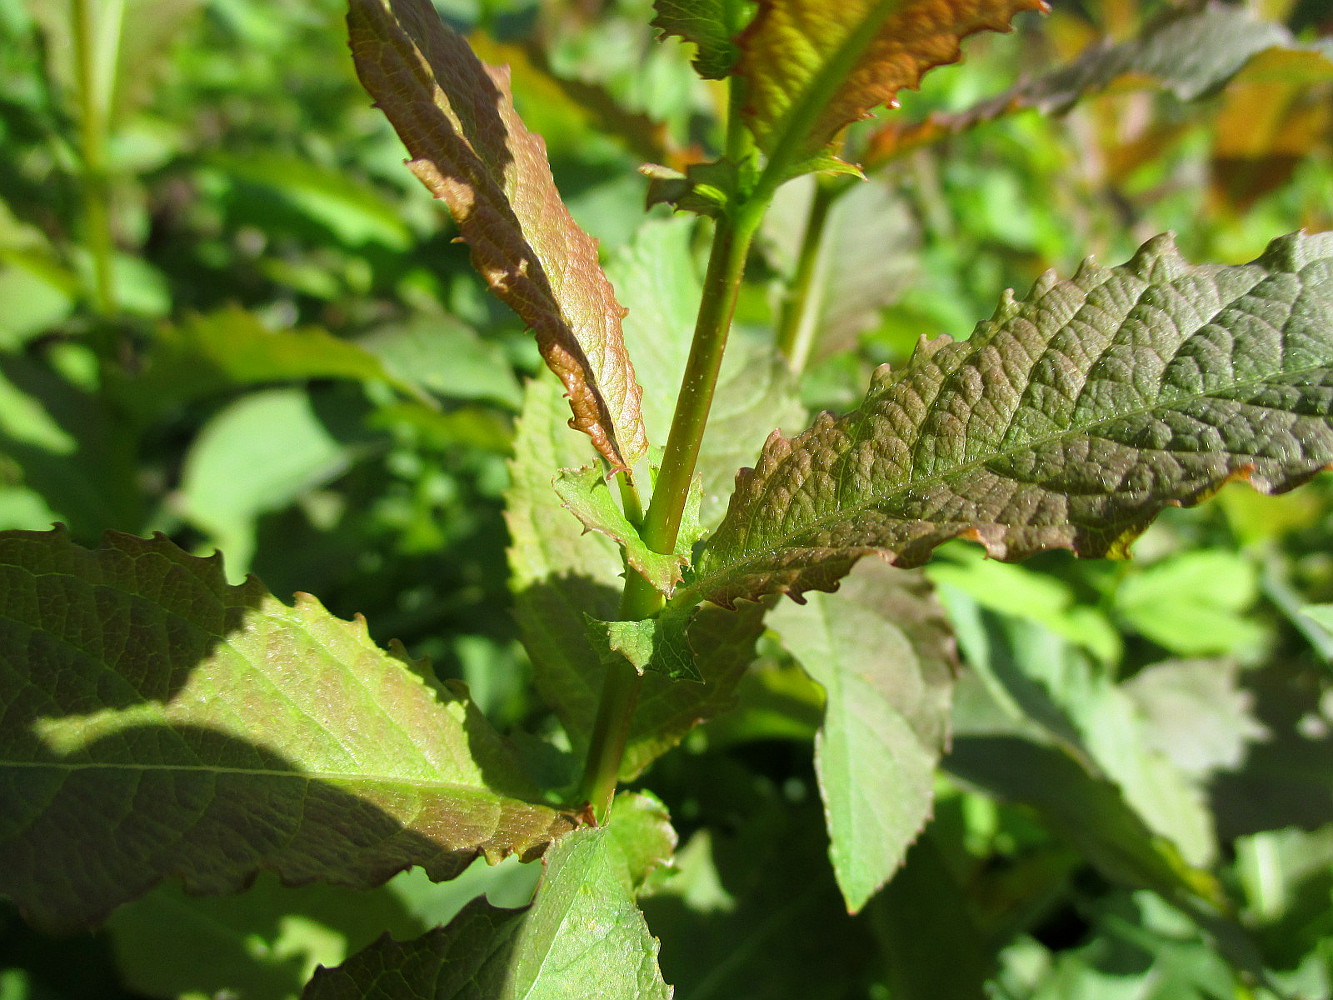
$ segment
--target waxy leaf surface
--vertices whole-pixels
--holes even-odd
[[[1079,100],[1125,79],[1154,83],[1183,100],[1193,100],[1227,82],[1257,54],[1271,48],[1292,49],[1318,48],[1301,45],[1282,24],[1259,20],[1246,8],[1212,3],[1200,11],[1177,10],[1147,25],[1138,37],[1118,44],[1103,41],[1090,46],[1071,62],[1051,73],[1031,79],[959,113],[939,113],[917,123],[888,123],[871,138],[866,157],[867,168],[942,137],[1018,111],[1036,109],[1048,114],[1063,113]]]
[[[959,536],[980,542],[993,557],[1012,560],[1059,546],[1084,556],[1125,556],[1130,543],[1165,505],[1198,503],[1230,479],[1246,479],[1260,491],[1276,493],[1295,487],[1333,463],[1333,234],[1279,238],[1254,264],[1189,267],[1166,236],[1149,241],[1126,265],[1106,269],[1088,261],[1070,281],[1045,274],[1022,302],[1008,295],[994,316],[960,344],[944,338],[921,345],[902,371],[879,369],[863,406],[842,418],[821,414],[812,428],[790,440],[776,433],[765,445],[756,469],[741,471],[728,513],[699,558],[696,576],[676,591],[674,604],[709,599],[723,605],[768,593],[831,589],[860,557],[875,551],[903,567],[923,563],[937,544]]]
[[[830,857],[848,910],[855,913],[890,879],[931,814],[935,770],[946,744],[956,659],[949,625],[922,572],[897,569],[875,560],[861,563],[835,596],[813,595],[804,607],[787,602],[770,614],[769,625],[780,634],[787,648],[827,694],[824,720],[815,742],[815,761],[830,837]]]
[[[488,1000],[556,1000],[575,997],[591,1000],[666,1000],[672,995],[657,966],[658,941],[651,936],[633,897],[645,866],[657,865],[668,857],[676,839],[659,807],[637,796],[621,796],[608,826],[577,831],[558,842],[543,859],[546,869],[531,907],[503,910],[481,899],[467,906],[450,924],[403,944],[385,937],[335,969],[318,971],[304,993],[305,1000],[449,1000],[484,997]]]
[[[574,223],[555,188],[542,139],[527,130],[514,109],[506,69],[482,65],[462,38],[445,25],[426,0],[351,0],[349,27],[358,74],[413,156],[409,166],[433,194],[447,203],[463,238],[471,246],[472,262],[494,292],[533,328],[546,361],[563,382],[574,413],[572,425],[589,434],[614,469],[630,468],[646,453],[647,443],[639,412],[641,392],[622,340],[620,324],[624,312],[598,263],[596,243]]]
[[[736,29],[728,20],[729,12],[737,10],[742,6],[734,0],[654,0],[656,15],[651,24],[667,35],[674,35],[697,45],[698,53],[694,65],[699,75],[706,79],[721,79],[729,74],[740,52],[732,39]]]
[[[1021,11],[1043,9],[1043,0],[761,0],[758,13],[739,40],[743,52],[735,72],[748,80],[745,116],[761,150],[792,165],[816,157],[842,128],[865,117],[876,106],[892,102],[899,89],[915,87],[926,70],[959,59],[961,38],[982,30],[1008,30],[1011,18]]]
[[[364,623],[337,620],[306,594],[289,607],[268,594],[256,579],[229,587],[219,559],[193,558],[165,540],[108,534],[96,551],[79,548],[59,531],[0,533],[0,592],[6,599],[0,627],[0,708],[6,721],[0,736],[0,888],[41,928],[69,929],[88,925],[171,876],[196,893],[237,892],[263,868],[294,884],[322,880],[357,887],[373,887],[408,865],[422,865],[436,881],[453,877],[478,856],[533,855],[575,823],[542,804],[507,746],[462,694],[432,685],[428,667],[388,654],[370,642]]]

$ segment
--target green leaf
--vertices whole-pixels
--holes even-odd
[[[6,598],[0,645],[6,725],[0,739],[0,886],[37,926],[55,930],[88,926],[168,877],[178,877],[191,893],[237,892],[262,868],[293,884],[318,880],[369,888],[409,865],[420,864],[436,881],[453,877],[477,856],[533,855],[574,823],[565,815],[533,802],[538,795],[507,746],[462,694],[425,683],[428,667],[385,653],[370,641],[364,623],[338,621],[306,594],[290,607],[274,599],[254,577],[237,587],[226,585],[219,558],[197,560],[160,536],[150,541],[109,533],[97,550],[84,550],[58,531],[0,533],[0,593]]]
[[[522,390],[503,348],[496,342],[484,339],[456,318],[445,313],[418,312],[404,323],[379,327],[357,342],[359,346],[375,356],[396,379],[447,399],[492,401],[516,411],[522,403]]]
[[[721,79],[729,75],[740,52],[732,39],[740,26],[732,21],[741,5],[733,0],[654,0],[655,17],[651,24],[668,36],[675,35],[698,46],[698,54],[693,64],[700,76],[706,79]]]
[[[1045,274],[1023,302],[1009,296],[967,342],[923,342],[901,373],[879,368],[863,406],[842,418],[822,414],[811,429],[793,439],[772,435],[755,470],[742,470],[726,517],[699,557],[695,577],[677,590],[673,602],[712,600],[724,606],[767,593],[830,589],[860,557],[875,551],[902,567],[921,564],[939,543],[957,536],[979,541],[993,557],[1015,560],[1045,549],[1065,547],[1082,556],[1126,556],[1130,543],[1166,504],[1197,504],[1230,479],[1245,479],[1262,492],[1283,492],[1307,480],[1333,461],[1333,234],[1294,235],[1276,240],[1259,260],[1247,266],[1187,266],[1167,236],[1150,241],[1124,266],[1108,269],[1087,261],[1071,281]]]
[[[1203,550],[1179,553],[1129,575],[1115,591],[1114,605],[1121,622],[1176,655],[1193,656],[1242,652],[1259,648],[1264,635],[1262,627],[1243,615],[1258,596],[1258,574],[1253,564],[1240,554],[1221,550]]]
[[[319,406],[316,398],[302,389],[291,386],[248,394],[219,412],[204,427],[186,454],[177,510],[189,522],[206,533],[210,542],[227,553],[233,572],[248,572],[254,552],[255,521],[264,513],[282,510],[312,489],[330,482],[348,470],[354,458],[359,437],[364,448],[367,433],[355,425],[359,406]]]
[[[508,552],[516,614],[534,670],[534,679],[541,697],[557,713],[577,752],[586,746],[593,725],[605,667],[586,630],[585,615],[605,622],[616,618],[623,581],[620,554],[609,538],[598,532],[552,531],[550,526],[573,522],[550,485],[551,479],[562,466],[577,465],[593,457],[585,441],[564,429],[558,382],[541,377],[528,383],[525,404],[517,426],[505,516],[512,542]],[[763,630],[763,605],[746,603],[739,614],[707,607],[689,620],[688,642],[698,653],[693,661],[704,684],[682,684],[654,672],[645,676],[622,765],[622,778],[631,779],[693,728],[733,704],[735,687],[754,654],[754,644]]]
[[[1027,81],[961,112],[935,114],[920,122],[887,124],[871,138],[866,158],[868,167],[902,154],[922,144],[1022,110],[1034,109],[1048,115],[1063,113],[1080,100],[1123,80],[1150,82],[1169,91],[1182,101],[1193,100],[1222,86],[1258,54],[1269,49],[1308,50],[1313,47],[1300,45],[1282,24],[1257,19],[1248,8],[1211,2],[1201,10],[1177,9],[1147,24],[1139,36],[1116,45],[1104,40],[1093,43],[1068,64],[1050,73]]]
[[[626,662],[640,675],[653,671],[672,679],[702,682],[686,633],[689,618],[673,616],[632,621],[601,621],[589,616],[585,619],[589,635],[603,662],[609,664],[621,660]]]
[[[739,39],[742,53],[735,72],[747,81],[745,119],[762,151],[786,167],[817,158],[842,128],[867,116],[875,106],[892,102],[899,89],[915,87],[926,70],[959,59],[961,38],[981,30],[1007,30],[1012,17],[1020,11],[1043,9],[1041,0],[761,0],[758,13]]]
[[[434,195],[447,203],[464,240],[470,244],[473,264],[493,289],[535,332],[544,357],[565,386],[575,416],[571,425],[589,434],[614,470],[631,468],[648,450],[640,409],[641,390],[622,340],[620,322],[624,313],[598,262],[596,243],[574,223],[554,186],[542,139],[527,130],[514,109],[506,70],[482,65],[457,33],[445,25],[426,0],[352,0],[349,18],[352,49],[360,79],[393,124],[414,159],[408,165]]]
[[[669,595],[681,578],[683,568],[688,562],[693,543],[699,539],[698,521],[702,492],[697,477],[690,492],[674,555],[664,555],[650,549],[627,519],[612,495],[600,465],[581,469],[561,469],[552,485],[565,508],[581,521],[586,530],[599,532],[614,540],[623,552],[628,563],[659,591]]]
[[[269,330],[255,314],[233,305],[206,315],[197,315],[159,330],[146,356],[146,371],[139,377],[123,381],[118,387],[125,403],[148,417],[176,405],[243,386],[277,382],[327,378],[390,383],[404,392],[415,392],[413,380],[390,371],[380,359],[363,347],[338,338],[317,327]]]
[[[857,912],[888,881],[931,814],[935,770],[948,739],[950,705],[956,662],[951,631],[926,579],[918,572],[899,570],[875,561],[863,563],[844,583],[837,596],[813,595],[805,607],[788,603],[774,610],[768,622],[806,671],[827,692],[824,720],[815,742],[815,760],[831,840],[830,855],[849,912]]]
[[[612,1000],[667,1000],[672,994],[657,968],[658,941],[651,936],[633,897],[647,857],[674,843],[674,833],[666,839],[652,807],[633,806],[627,816],[619,800],[608,827],[575,831],[557,842],[542,861],[547,869],[531,907],[507,911],[478,900],[447,925],[406,944],[385,937],[336,969],[318,970],[304,994],[306,1000],[374,1000],[446,1000],[484,996],[488,1000],[537,1000],[578,997]]]

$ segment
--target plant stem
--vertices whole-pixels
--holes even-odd
[[[111,72],[107,72],[106,53],[99,51],[94,12],[94,0],[70,0],[71,31],[74,50],[85,211],[86,238],[92,266],[91,304],[99,319],[105,320],[116,313],[117,305],[112,268],[114,247],[108,210],[109,194],[106,148],[108,129],[108,89],[114,82],[114,57],[111,63]],[[112,13],[117,20],[115,36],[111,40],[118,50],[120,7]],[[99,355],[107,362],[110,344],[99,344]]]
[[[738,198],[718,220],[714,234],[691,349],[683,376],[661,466],[642,526],[642,537],[648,546],[661,554],[674,551],[722,361],[750,244],[771,198],[771,192],[763,197]],[[600,823],[609,812],[643,678],[626,662],[616,662],[607,666],[580,789]],[[619,618],[640,621],[662,610],[664,597],[637,573],[627,567]],[[740,89],[733,85],[727,141],[728,158],[739,164],[753,152],[751,138],[739,121]]]
[[[814,343],[820,298],[813,294],[819,269],[820,252],[830,209],[843,188],[825,182],[818,177],[806,222],[795,275],[784,299],[777,335],[777,347],[787,360],[789,368],[795,373],[802,372],[807,365]]]

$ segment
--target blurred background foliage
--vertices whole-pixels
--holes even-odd
[[[483,292],[446,217],[404,168],[401,146],[354,78],[338,0],[0,0],[0,528],[42,528],[61,520],[86,544],[105,530],[164,533],[198,553],[222,550],[233,577],[256,572],[276,594],[312,591],[337,615],[365,614],[377,640],[400,639],[444,676],[462,678],[499,726],[553,733],[508,609],[501,504],[514,417],[540,359],[519,322]],[[1329,997],[1333,975],[1333,613],[1333,491],[1328,476],[1285,498],[1228,486],[1210,505],[1161,518],[1126,563],[1077,563],[1058,553],[1010,567],[949,546],[930,570],[955,618],[966,664],[935,817],[893,884],[855,921],[842,912],[829,868],[809,745],[821,713],[820,692],[773,643],[745,681],[737,710],[698,731],[645,777],[670,806],[685,848],[645,905],[678,997],[1178,998],[1247,996],[1260,981],[1290,996]],[[1269,51],[1246,60],[1229,84],[1185,102],[1146,79],[1123,79],[1060,116],[1018,112],[896,157],[834,206],[824,245],[822,332],[801,387],[809,408],[852,406],[877,363],[903,361],[919,336],[965,336],[1008,286],[1023,290],[1047,267],[1069,273],[1086,254],[1119,263],[1147,236],[1172,228],[1189,260],[1242,263],[1282,232],[1333,229],[1333,61],[1318,51]],[[118,912],[99,935],[46,941],[0,909],[0,999],[138,996],[294,997],[316,963],[334,964],[387,929],[400,939],[425,931],[481,890],[517,904],[536,876],[509,863],[439,887],[409,872],[374,894],[260,883],[236,899],[193,900],[168,887]],[[723,92],[693,75],[688,47],[652,38],[650,0],[444,0],[436,4],[490,62],[510,63],[520,112],[546,139],[557,181],[575,216],[609,254],[631,244],[644,216],[643,161],[681,167],[716,150]],[[911,121],[962,109],[1071,59],[1098,38],[1130,39],[1174,6],[1158,0],[1056,0],[1051,17],[1023,19],[1012,35],[972,38],[964,65],[936,72],[892,114]],[[761,237],[738,318],[743,332],[771,337],[796,260],[813,184],[784,190]],[[1333,35],[1329,0],[1253,0],[1248,9],[1307,44]],[[1149,867],[1170,854],[1218,900],[1226,926],[1164,902]]]

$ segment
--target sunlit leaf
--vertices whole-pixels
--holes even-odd
[[[827,696],[823,723],[815,742],[815,759],[831,840],[830,855],[848,909],[855,913],[888,881],[931,814],[935,769],[947,741],[951,694],[956,660],[949,626],[923,575],[873,562],[863,563],[844,584],[838,596],[813,595],[804,608],[788,602],[771,613],[769,623],[811,677],[825,689]]]
[[[619,331],[623,311],[598,263],[596,243],[574,223],[555,189],[542,140],[527,130],[513,108],[506,70],[482,65],[457,33],[445,25],[426,0],[352,0],[349,27],[358,73],[413,155],[410,168],[451,210],[463,239],[470,244],[473,264],[503,301],[534,329],[547,363],[563,381],[574,412],[573,426],[588,433],[614,469],[629,468],[646,453],[647,443],[639,411],[641,393]]]
[[[672,994],[657,968],[658,941],[651,936],[633,897],[645,864],[656,864],[674,845],[674,833],[635,797],[621,797],[607,827],[577,831],[561,839],[545,856],[546,872],[530,908],[502,910],[482,900],[472,903],[449,924],[404,944],[385,937],[335,969],[318,971],[303,995],[309,1000],[384,998],[388,1000],[446,1000],[481,997],[491,1000],[538,1000],[576,997],[603,1000],[667,1000]]]
[[[1107,269],[1088,261],[1071,281],[1045,274],[1021,302],[1010,295],[967,342],[924,342],[902,371],[878,370],[864,405],[841,419],[822,414],[811,429],[793,439],[772,435],[755,470],[741,470],[727,516],[698,559],[696,576],[676,591],[674,603],[709,599],[724,605],[767,593],[830,589],[860,557],[875,551],[903,567],[922,563],[937,544],[958,536],[978,541],[996,558],[1019,559],[1044,549],[1067,547],[1082,556],[1125,556],[1130,543],[1166,504],[1197,504],[1230,479],[1245,479],[1262,492],[1283,492],[1309,479],[1333,460],[1333,235],[1295,235],[1279,239],[1250,266],[1186,266],[1166,236],[1152,240],[1126,265]]]
[[[318,880],[359,887],[375,886],[408,865],[422,865],[436,880],[454,877],[478,856],[532,855],[574,825],[570,818],[543,805],[513,754],[463,694],[428,682],[429,667],[383,652],[370,641],[364,623],[337,620],[306,594],[290,607],[273,598],[254,577],[238,588],[226,584],[219,560],[189,557],[166,540],[108,534],[98,550],[82,549],[59,532],[0,534],[0,590],[7,596],[0,646],[6,725],[0,737],[0,886],[37,925],[52,929],[85,927],[172,876],[193,893],[237,892],[264,868],[295,884]]]
[[[1149,84],[1168,90],[1181,100],[1193,100],[1221,86],[1258,54],[1270,48],[1301,48],[1288,30],[1278,23],[1260,20],[1246,7],[1211,3],[1201,10],[1178,8],[1149,23],[1137,37],[1116,45],[1106,40],[1091,45],[1065,66],[1027,81],[958,113],[937,113],[920,122],[888,122],[871,138],[865,158],[867,167],[893,158],[921,145],[1021,110],[1035,109],[1047,114],[1061,114],[1081,99],[1119,83],[1129,87]]]
[[[762,151],[792,166],[817,156],[842,128],[868,115],[875,106],[892,102],[899,89],[915,87],[926,70],[959,59],[961,39],[980,30],[1008,30],[1010,21],[1019,11],[1044,9],[1040,0],[761,0],[758,13],[739,39],[742,53],[735,72],[747,80],[745,117]]]

